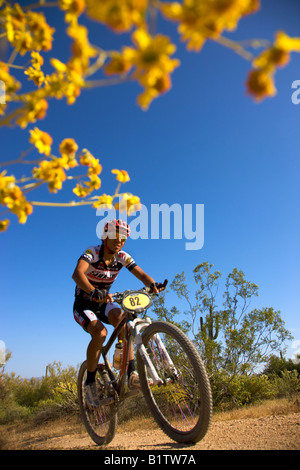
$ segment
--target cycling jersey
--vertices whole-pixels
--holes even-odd
[[[129,254],[122,250],[115,254],[111,263],[108,267],[103,259],[104,249],[103,242],[101,245],[95,246],[91,246],[79,257],[89,263],[89,266],[85,274],[91,284],[96,288],[109,290],[113,282],[114,282],[123,266],[124,266],[130,271],[137,265]],[[76,300],[88,300],[90,295],[80,288],[81,287],[76,286],[75,295]]]

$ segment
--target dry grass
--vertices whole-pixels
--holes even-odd
[[[222,421],[239,420],[241,419],[258,418],[270,416],[286,415],[300,411],[300,402],[297,398],[292,400],[286,399],[280,399],[266,400],[260,404],[252,405],[248,407],[236,409],[230,411],[213,413],[213,422]],[[120,425],[124,432],[128,432],[148,429],[152,429],[154,421],[153,418],[145,417],[144,418],[139,416],[139,418],[131,419]]]
[[[267,400],[259,404],[252,405],[248,407],[233,410],[224,412],[217,412],[214,416],[214,421],[222,421],[242,419],[255,418],[259,418],[268,416],[281,415],[286,415],[291,413],[300,412],[300,403],[298,398],[290,400],[291,399],[279,399]]]
[[[0,426],[0,449],[16,449],[20,448],[35,449],[40,443],[52,438],[66,437],[72,439],[73,434],[86,436],[86,431],[82,422],[78,416],[70,416],[67,418],[61,418],[44,422],[37,422],[32,419],[26,421],[22,421]],[[246,408],[223,412],[214,413],[213,422],[247,419],[252,418],[260,418],[270,416],[286,415],[300,411],[300,403],[299,399],[287,400],[289,399],[279,399],[262,402],[262,404],[250,406]],[[157,426],[152,418],[139,416],[138,418],[133,418],[119,424],[117,431],[127,433],[155,429]]]

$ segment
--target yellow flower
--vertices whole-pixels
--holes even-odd
[[[80,163],[83,165],[90,167],[88,172],[95,174],[100,174],[102,170],[102,167],[98,159],[95,158],[87,149],[83,149],[81,152],[80,157]]]
[[[36,51],[32,51],[34,52],[31,52],[31,59],[33,67],[36,67],[34,68],[38,69],[43,65],[44,61],[43,57]]]
[[[34,51],[31,53],[32,61],[31,59],[32,65],[32,67],[29,67],[24,73],[29,76],[29,79],[32,79],[37,86],[41,86],[45,81],[45,77],[43,72],[41,70],[41,65],[43,65],[44,61],[42,57],[38,52]]]
[[[82,14],[85,8],[85,0],[59,0],[58,4],[60,8],[64,11],[66,11],[65,18],[66,22],[72,23],[76,22],[78,17]]]
[[[134,26],[142,26],[145,22],[145,17],[148,1],[149,0],[86,0],[87,14],[90,18],[105,24],[117,32],[122,32],[129,31]]]
[[[54,96],[58,99],[62,99],[65,95],[68,104],[73,104],[78,96],[80,95],[81,89],[84,85],[84,80],[81,75],[82,70],[80,67],[80,74],[76,69],[74,60],[71,60],[69,63],[65,64],[57,59],[53,57],[50,62],[56,71],[52,74],[46,77],[47,86],[44,88],[49,96]]]
[[[248,79],[246,84],[248,93],[252,95],[256,101],[260,101],[268,96],[274,96],[276,93],[276,89],[274,85],[274,81],[272,75],[267,72],[266,70],[262,69],[252,70],[249,74]]]
[[[165,92],[171,88],[171,83],[170,74],[180,63],[178,59],[173,59],[170,57],[176,50],[176,46],[170,42],[169,38],[160,34],[153,37],[144,29],[136,29],[131,37],[135,48],[131,47],[123,47],[121,53],[114,53],[110,62],[106,66],[104,71],[108,74],[119,74],[128,72],[133,67],[135,67],[132,77],[136,78],[143,87],[145,87],[145,91],[138,99],[139,104],[145,109],[148,107],[152,99]]]
[[[89,181],[85,183],[91,190],[95,190],[100,188],[101,184],[101,179],[94,173],[93,168],[91,168],[88,170],[88,174],[90,181]]]
[[[280,31],[278,32],[277,33],[276,38],[274,46],[285,51],[290,52],[294,51],[296,52],[300,52],[300,38],[296,37],[297,38],[292,38],[287,35],[284,32]]]
[[[51,58],[50,61],[51,65],[59,72],[66,72],[67,70],[67,66],[59,60],[55,58]]]
[[[90,188],[82,186],[81,184],[77,184],[73,191],[77,196],[82,198],[85,197],[90,194],[91,190]]]
[[[134,212],[140,210],[141,206],[140,202],[140,198],[129,193],[124,193],[123,195],[122,193],[122,198],[121,202],[116,203],[114,207],[115,207],[115,209],[120,211],[121,213],[126,211],[128,215],[130,215]]]
[[[128,73],[128,71],[132,68],[132,64],[128,61],[124,55],[118,52],[113,52],[112,57],[109,63],[104,67],[104,71],[107,75],[122,74]]]
[[[78,146],[74,139],[70,138],[66,138],[60,143],[59,150],[59,151],[64,158],[64,156],[69,157],[74,157],[74,156],[78,149]]]
[[[66,156],[62,158],[54,158],[50,161],[44,160],[40,163],[39,167],[35,167],[32,173],[34,178],[42,180],[48,183],[49,191],[55,193],[62,188],[62,184],[66,179],[66,175],[64,169],[69,169],[68,160]]]
[[[137,100],[142,109],[146,110],[149,106],[153,99],[166,92],[171,88],[171,80],[169,75],[164,74],[159,71],[153,71],[153,73],[143,76],[140,80],[141,84],[145,87],[145,91],[139,95]]]
[[[39,119],[43,119],[46,115],[48,107],[48,103],[44,98],[40,98],[37,94],[33,93],[26,97],[27,102],[25,107],[21,110],[20,117],[15,121],[21,128],[25,128],[29,123],[33,123]]]
[[[1,220],[0,223],[0,231],[5,231],[7,228],[9,224],[10,223],[8,219],[3,219],[5,220]]]
[[[51,151],[51,147],[53,140],[51,136],[47,133],[42,131],[36,127],[34,129],[29,131],[31,136],[29,140],[29,142],[33,143],[38,150],[40,154],[50,155]]]
[[[75,26],[74,24],[67,28],[67,33],[74,41],[72,47],[73,58],[71,62],[76,62],[80,64],[81,70],[82,72],[86,71],[89,66],[90,58],[96,57],[97,53],[95,48],[90,45],[88,38],[88,29],[84,26],[76,24]],[[70,70],[72,67],[70,63]]]
[[[176,50],[176,46],[170,42],[169,38],[159,34],[153,37],[144,29],[137,29],[132,35],[132,39],[136,49],[126,47],[123,49],[124,55],[137,69],[135,75],[138,77],[143,74],[152,71],[153,69],[157,69],[167,73],[171,72],[180,64],[179,60],[169,58]]]
[[[111,172],[111,173],[116,174],[116,180],[122,183],[126,183],[126,182],[130,181],[130,178],[126,170],[122,170],[114,169]]]
[[[111,209],[113,200],[112,196],[111,196],[104,194],[103,195],[98,198],[98,199],[93,205],[94,208],[98,208],[99,207]]]
[[[28,75],[29,79],[33,80],[33,81],[37,87],[41,86],[45,81],[45,77],[44,74],[41,70],[37,70],[32,67],[30,67],[23,73],[27,75]]]
[[[7,176],[5,171],[0,174],[0,203],[5,206],[13,213],[17,215],[20,223],[25,223],[27,219],[27,216],[31,214],[33,209],[31,204],[28,203],[20,188],[15,184],[15,180],[14,176]],[[4,230],[7,226],[7,224],[3,224]],[[5,221],[1,222],[4,223]]]

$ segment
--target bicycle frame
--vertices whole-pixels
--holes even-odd
[[[133,340],[137,346],[139,352],[146,366],[154,384],[160,386],[165,383],[160,378],[152,362],[142,341],[141,331],[151,324],[151,320],[148,316],[143,319],[137,316],[134,317],[130,312],[125,312],[125,316],[115,328],[106,345],[102,349],[102,356],[112,384],[118,395],[120,402],[131,396],[134,396],[140,393],[140,390],[132,390],[125,393],[126,373],[128,365],[128,360],[130,347]],[[126,324],[124,343],[124,349],[119,381],[117,381],[109,363],[107,355],[117,337]],[[166,364],[172,371],[175,377],[177,373],[176,369],[159,335],[155,334],[155,341],[161,352]],[[104,400],[106,404],[108,400],[113,403],[113,398]]]

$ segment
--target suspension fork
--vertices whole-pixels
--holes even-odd
[[[137,346],[139,352],[148,370],[153,381],[156,385],[160,385],[164,384],[164,381],[160,379],[154,366],[144,345],[142,341],[141,331],[151,324],[151,321],[149,317],[147,317],[143,320],[137,318],[133,320],[130,320],[127,322],[131,333]],[[170,357],[158,333],[154,335],[154,339],[158,347],[161,352],[163,357],[167,364],[170,368],[175,376],[177,376],[177,372],[173,362]]]
[[[165,362],[169,368],[172,372],[175,378],[179,377],[178,376],[178,373],[174,364],[166,349],[164,344],[161,339],[158,333],[156,333],[153,337],[162,356]]]

